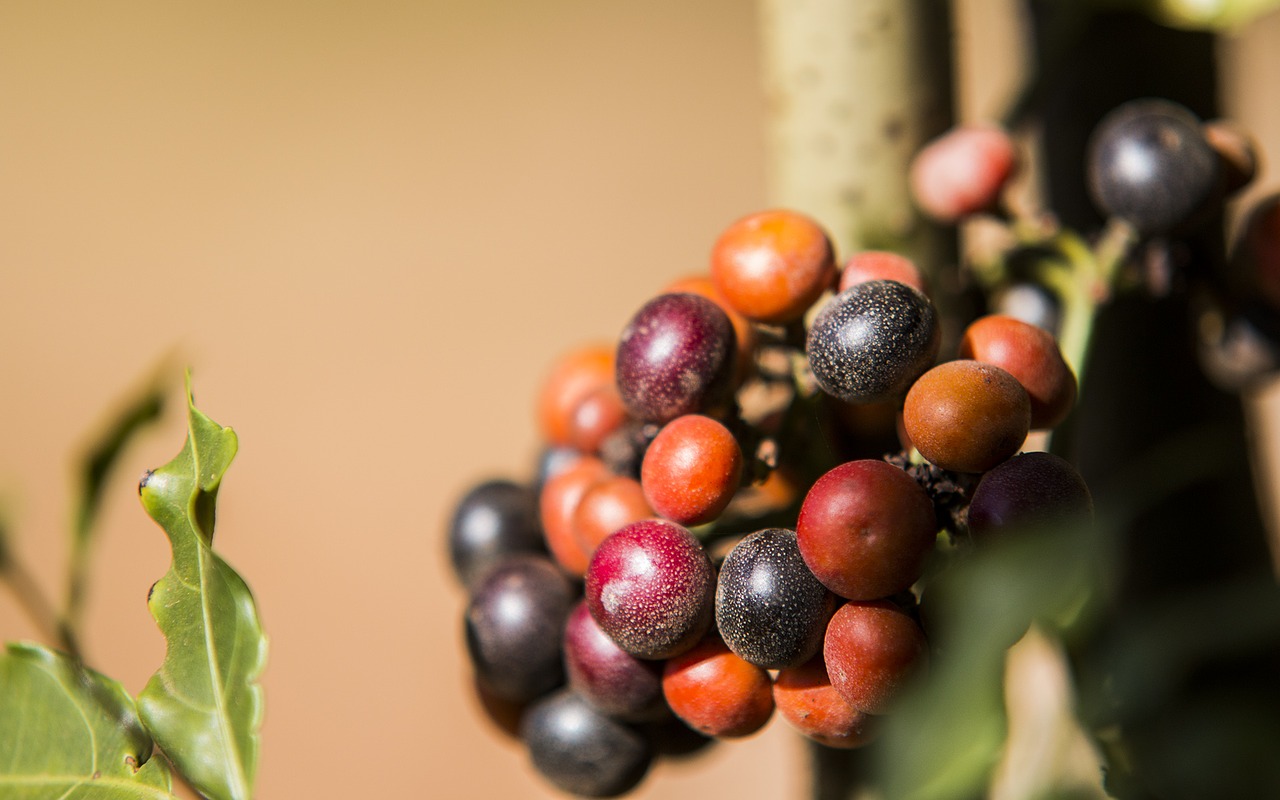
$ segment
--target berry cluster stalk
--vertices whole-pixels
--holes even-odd
[[[761,0],[759,9],[767,117],[769,199],[772,205],[797,209],[824,221],[838,253],[848,254],[861,249],[886,249],[905,254],[926,269],[943,303],[956,295],[949,280],[956,257],[955,232],[932,224],[921,215],[910,198],[907,181],[909,162],[923,144],[953,124],[951,28],[951,9],[948,0]],[[839,751],[812,745],[812,797],[821,800],[842,800],[859,795],[859,751]],[[940,309],[944,318],[955,318],[945,306]]]

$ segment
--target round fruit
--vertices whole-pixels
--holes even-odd
[[[527,702],[557,687],[563,680],[561,644],[565,622],[573,602],[574,593],[567,579],[548,559],[523,555],[504,561],[487,572],[476,586],[466,613],[466,639],[471,660],[479,680],[496,696],[512,702]]]
[[[807,341],[807,350],[814,377],[825,392],[849,403],[864,403],[888,400],[905,393],[914,380],[932,365],[941,342],[935,307],[923,294],[897,281],[877,280],[855,285],[832,298],[815,317]]]
[[[641,658],[656,659],[668,658],[694,646],[711,625],[714,611],[715,576],[713,567],[701,544],[682,526],[662,520],[644,520],[627,525],[607,538],[594,553],[585,576],[586,599],[595,622],[626,651]]]
[[[907,473],[881,460],[852,461],[830,470],[815,482],[803,500],[797,523],[797,543],[804,562],[819,580],[836,594],[849,599],[871,599],[885,597],[910,587],[921,576],[927,556],[936,541],[937,523],[933,505],[925,491]]]
[[[568,422],[567,442],[574,448],[584,453],[597,453],[606,439],[621,427],[627,419],[627,413],[617,389],[616,384],[612,381],[597,388],[584,396],[574,409]]]
[[[567,353],[556,362],[544,381],[538,400],[537,418],[543,441],[553,445],[566,445],[571,443],[573,418],[583,400],[601,387],[613,383],[614,371],[614,349],[607,345],[587,345]]]
[[[971,473],[984,472],[1007,459],[1020,449],[1030,429],[1031,409],[1028,394],[1014,377],[999,367],[972,360],[958,360],[939,365],[923,375],[912,387],[904,404],[903,421],[907,437],[924,458],[943,469]]]
[[[968,517],[970,530],[975,537],[984,537],[1004,529],[1020,529],[1090,523],[1093,515],[1092,497],[1087,485],[1075,467],[1062,458],[1047,452],[1028,452],[1016,456],[990,470],[982,477],[974,491],[969,506]]]
[[[724,559],[719,571],[716,596],[716,622],[718,631],[728,647],[746,661],[768,669],[775,669],[802,664],[820,649],[826,624],[834,607],[834,596],[813,574],[806,565],[798,547],[796,533],[783,529],[767,529],[750,534],[737,543]]]
[[[691,294],[663,294],[649,301],[631,319],[620,335],[616,358],[616,382],[625,407],[636,417],[646,421],[662,423],[681,415],[707,409],[727,399],[731,392],[736,350],[735,338],[731,322],[718,305],[702,296]]]
[[[663,688],[668,704],[678,717],[691,727],[707,735],[722,738],[742,737],[757,732],[769,721],[774,709],[771,677],[765,669],[750,663],[735,654],[715,635],[706,638],[692,649],[667,661],[664,667]]]
[[[539,518],[537,497],[530,488],[505,480],[490,480],[477,485],[467,492],[456,507],[449,528],[448,544],[452,568],[460,582],[467,586],[488,567],[511,554],[520,553],[545,553],[545,548]]]
[[[539,502],[541,521],[547,547],[564,570],[573,576],[580,577],[584,574],[591,557],[578,538],[573,521],[579,504],[589,487],[611,475],[604,463],[596,457],[582,457],[579,461],[547,480],[542,489]]]
[[[1106,214],[1123,218],[1144,235],[1169,233],[1189,223],[1206,207],[1219,189],[1219,158],[1202,133],[1200,121],[1184,107],[1167,101],[1149,99],[1129,102],[1110,112],[1097,126],[1091,138],[1087,157],[1088,183],[1095,202]]]
[[[663,694],[661,681],[662,667],[661,662],[642,660],[622,650],[594,621],[585,602],[580,601],[569,616],[564,635],[564,656],[569,685],[600,710],[611,716],[632,721],[655,720],[669,714]]]
[[[528,709],[521,724],[521,736],[527,747],[536,770],[562,791],[585,797],[614,797],[630,791],[644,778],[652,761],[652,752],[646,736],[636,728],[607,716],[574,692],[565,690],[542,699]]]
[[[912,260],[902,255],[886,251],[867,250],[855,254],[849,258],[841,272],[838,285],[838,291],[843,291],[858,284],[874,280],[893,280],[912,287],[923,294],[928,294],[923,274]]]
[[[902,688],[913,675],[927,663],[928,653],[924,633],[912,617],[890,601],[849,602],[839,608],[828,625],[823,652],[832,685],[853,708],[871,714],[882,714],[891,710],[894,701]]]
[[[784,720],[806,737],[832,748],[851,749],[865,745],[874,739],[879,729],[874,716],[856,709],[832,686],[823,657],[819,654],[802,665],[780,670],[775,678],[773,691],[776,708]]]
[[[731,305],[747,318],[762,323],[781,325],[798,320],[834,282],[836,271],[832,245],[824,230],[810,218],[792,211],[773,210],[757,213],[736,221],[721,234],[713,248],[711,259],[711,274],[716,286]]]
[[[716,303],[726,313],[734,329],[737,348],[734,384],[741,384],[754,370],[754,360],[759,336],[751,321],[734,309],[709,276],[689,276],[675,281],[663,288],[665,293],[688,293],[700,295]]]
[[[621,476],[608,476],[590,486],[582,496],[574,513],[573,522],[574,532],[584,552],[592,554],[602,541],[615,531],[630,523],[654,516],[653,510],[646,500],[640,483],[632,478]]]
[[[662,516],[683,525],[697,525],[714,520],[725,508],[740,485],[743,465],[741,450],[735,438],[724,425],[708,417],[697,415],[685,415],[670,421],[656,436],[646,452],[641,469],[641,485],[650,505]]]
[[[976,320],[966,329],[959,346],[960,358],[975,360],[1002,368],[1013,376],[1027,392],[1031,408],[1030,428],[1035,429],[1052,428],[1062,422],[1074,406],[1077,393],[1077,382],[1074,374],[1066,363],[1055,339],[1048,331],[1009,316],[989,315]]]
[[[969,125],[956,127],[930,142],[915,156],[910,167],[909,185],[916,204],[928,215],[939,222],[954,223],[965,217],[988,209],[995,205],[1017,165],[1017,151],[1008,133],[994,125]]]

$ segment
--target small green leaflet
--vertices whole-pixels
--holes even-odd
[[[256,771],[263,704],[258,678],[265,664],[266,642],[251,592],[238,574],[211,550],[216,498],[220,482],[237,451],[236,433],[215,423],[196,408],[187,379],[189,433],[182,451],[169,463],[144,477],[140,490],[143,506],[169,537],[174,555],[169,572],[154,585],[147,604],[167,641],[166,660],[138,697],[139,714],[157,743],[181,774],[209,800],[249,800]]]
[[[0,656],[0,795],[9,800],[173,800],[169,768],[162,757],[152,755],[153,743],[139,721],[133,700],[120,684],[86,668],[65,655],[35,644],[13,643]]]

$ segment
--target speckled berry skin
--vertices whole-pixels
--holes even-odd
[[[641,469],[641,482],[647,502],[662,516],[683,525],[699,525],[716,519],[732,499],[741,482],[743,459],[740,447],[732,433],[720,422],[701,415],[684,415],[668,423],[657,435],[646,452]]]
[[[624,405],[631,414],[645,421],[663,423],[681,415],[701,411],[727,399],[731,390],[736,356],[736,339],[732,324],[723,310],[711,300],[696,294],[676,293],[659,295],[648,302],[632,317],[620,335],[616,355],[616,380]]]
[[[795,532],[784,529],[765,529],[748,535],[733,547],[722,563],[717,580],[716,607],[717,629],[731,650],[746,661],[771,670],[802,664],[819,650],[827,621],[834,608],[835,597],[810,571],[800,554]]]
[[[1150,99],[1129,102],[1112,111],[1097,126],[1090,141],[1086,160],[1089,188],[1098,207],[1105,213],[1125,219],[1144,235],[1171,232],[1187,225],[1220,189],[1220,165],[1218,155],[1204,137],[1199,119],[1184,107],[1167,101]]]
[[[493,567],[476,585],[465,617],[465,629],[468,651],[478,679],[497,697],[514,702],[527,702],[557,687],[563,680],[561,644],[565,623],[573,602],[573,591],[567,578],[545,557],[516,556]]]
[[[647,775],[653,756],[651,746],[643,733],[629,724],[610,718],[576,693],[564,689],[539,701],[529,708],[522,721],[520,732],[535,767],[540,774],[561,790],[580,797],[614,797],[627,793]]]
[[[940,336],[936,310],[926,297],[913,288],[892,280],[876,280],[855,285],[832,298],[816,315],[808,336],[807,351],[815,378],[826,393],[850,403],[868,403],[891,399],[905,393],[915,379],[932,365],[938,353]]]
[[[865,459],[840,464],[818,479],[805,496],[797,521],[797,544],[807,566],[824,585],[843,598],[858,600],[886,597],[910,587],[921,575],[927,557],[936,540],[937,522],[933,504],[924,490],[902,470],[881,460]]]
[[[1030,529],[1041,526],[1087,524],[1093,520],[1093,506],[1091,494],[1083,478],[1070,462],[1048,452],[1027,452],[1013,457],[985,474],[973,492],[968,514],[970,532],[979,540],[1002,531],[1017,528]]]
[[[661,680],[662,668],[661,662],[640,659],[622,650],[594,621],[585,602],[580,600],[569,616],[564,635],[564,656],[569,685],[598,708],[611,716],[635,722],[655,720],[669,714],[663,693]]]
[[[690,650],[666,661],[664,665],[663,688],[668,704],[678,717],[695,730],[719,738],[736,738],[748,736],[762,729],[774,712],[771,677],[768,671],[743,659],[731,651],[719,638],[712,633]]]
[[[663,520],[643,520],[621,528],[602,542],[590,561],[585,578],[585,596],[593,619],[625,651],[640,658],[664,659],[692,648],[709,628],[714,616],[715,575],[713,565],[699,542],[682,526]]]

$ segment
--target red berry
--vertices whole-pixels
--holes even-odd
[[[627,525],[607,538],[595,551],[585,575],[585,595],[594,620],[625,651],[642,658],[665,659],[690,649],[702,638],[714,619],[715,570],[701,544],[682,526],[663,520],[644,520]]]
[[[825,231],[812,219],[792,211],[772,210],[753,214],[735,222],[722,232],[714,246],[711,259],[711,273],[716,286],[733,308],[749,319],[768,324],[785,324],[799,319],[834,282],[836,270],[832,245]]]
[[[724,425],[708,417],[697,415],[686,415],[671,421],[657,435],[646,452],[641,469],[641,482],[645,496],[654,509],[662,516],[684,525],[698,525],[716,519],[729,503],[741,482],[743,460],[741,450],[735,438]]]
[[[883,461],[869,459],[849,462],[827,472],[811,487],[802,504],[797,523],[797,542],[805,562],[819,581],[840,596],[851,599],[883,598],[910,587],[922,573],[926,557],[936,541],[937,525],[933,504],[923,489],[905,472]]]
[[[928,654],[926,637],[914,619],[891,601],[848,602],[838,610],[828,625],[823,652],[832,685],[852,707],[870,714],[883,714],[890,710],[901,689],[912,676],[927,663]]]
[[[841,292],[855,285],[875,280],[893,280],[910,286],[923,294],[928,294],[923,274],[911,259],[893,252],[869,250],[854,254],[846,263],[840,275],[837,291]]]
[[[966,329],[959,347],[959,356],[999,367],[1013,376],[1027,392],[1031,409],[1030,428],[1043,429],[1055,427],[1068,415],[1074,405],[1077,393],[1077,382],[1074,374],[1066,363],[1055,339],[1048,331],[1009,316],[989,315],[975,321]]]
[[[780,670],[775,678],[773,690],[777,711],[788,723],[803,735],[829,747],[844,749],[857,748],[872,741],[879,729],[874,716],[855,708],[832,686],[823,656],[819,654],[802,665]]]
[[[910,168],[910,187],[917,204],[924,213],[941,222],[952,223],[970,215],[986,210],[994,205],[1017,167],[1017,151],[1009,134],[997,127],[986,125],[969,125],[954,128],[926,145],[914,158]]]
[[[614,382],[614,349],[606,345],[587,345],[568,352],[557,361],[545,379],[539,396],[537,417],[543,441],[555,445],[571,444],[573,418],[583,400],[597,390]]]
[[[743,737],[758,731],[769,721],[774,709],[771,677],[766,669],[749,663],[733,653],[718,637],[710,636],[689,651],[668,660],[664,668],[663,690],[669,706],[689,726],[708,735],[723,738]]]

